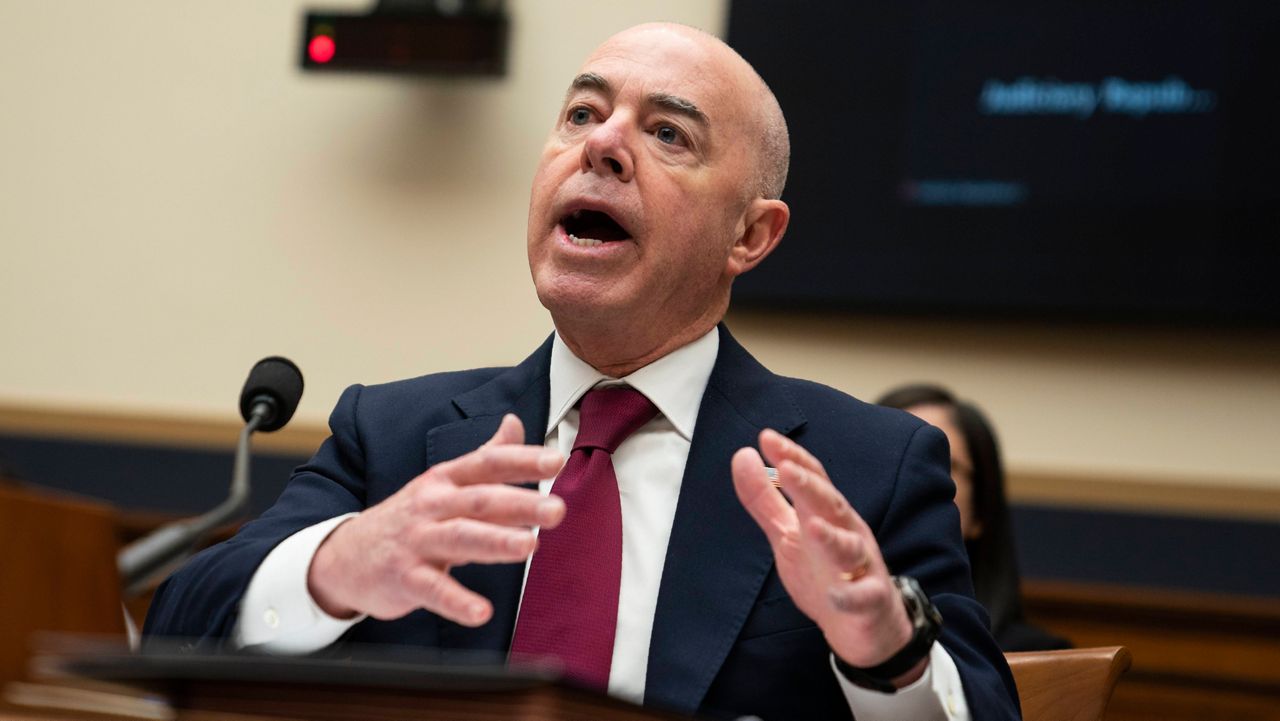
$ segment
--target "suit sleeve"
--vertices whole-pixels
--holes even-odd
[[[949,456],[945,436],[933,426],[922,425],[910,439],[896,475],[892,500],[876,534],[883,555],[891,573],[915,577],[944,618],[940,642],[953,659],[960,674],[969,708],[980,719],[1020,719],[1016,688],[1006,662],[989,631],[987,613],[975,599],[967,556],[961,539],[958,512],[953,503],[954,485],[949,475]]]
[[[144,641],[158,637],[177,637],[205,649],[219,648],[230,642],[244,592],[261,562],[278,544],[298,531],[335,516],[361,511],[365,508],[364,453],[357,422],[362,386],[352,386],[343,393],[330,418],[331,435],[308,463],[297,468],[278,501],[259,518],[243,526],[235,536],[196,555],[157,589],[144,625]]]

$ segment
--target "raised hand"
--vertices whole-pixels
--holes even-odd
[[[361,612],[382,620],[398,618],[421,607],[469,627],[482,625],[493,615],[490,601],[461,585],[448,574],[452,566],[470,563],[506,563],[526,560],[537,546],[532,526],[552,528],[563,519],[566,506],[556,495],[542,497],[537,490],[506,485],[552,477],[565,461],[559,452],[522,443],[524,432],[518,417],[508,414],[493,437],[480,449],[432,467],[390,497],[338,526],[319,547],[308,572],[308,589],[319,606],[334,617],[349,617]]]
[[[884,662],[907,644],[913,632],[901,596],[893,583],[870,528],[831,482],[819,460],[799,445],[771,429],[760,433],[760,447],[765,459],[776,468],[785,498],[768,478],[761,454],[751,448],[740,449],[733,458],[732,467],[735,489],[742,504],[765,533],[772,548],[779,576],[796,606],[818,624],[832,650],[849,665],[866,668]],[[927,666],[927,658],[894,682],[900,687],[918,678]]]

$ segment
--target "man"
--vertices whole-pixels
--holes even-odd
[[[530,203],[528,253],[535,285],[556,326],[555,336],[518,367],[444,374],[345,392],[331,419],[333,434],[270,510],[227,543],[196,558],[158,592],[146,631],[290,652],[314,651],[336,641],[390,642],[558,656],[571,680],[646,704],[723,717],[751,714],[767,719],[849,718],[1017,718],[1014,686],[972,593],[946,467],[946,444],[936,429],[812,383],[776,377],[753,360],[720,325],[734,278],[758,265],[781,240],[790,215],[780,197],[789,153],[785,122],[771,91],[741,57],[710,35],[677,25],[645,25],[615,35],[594,52],[573,81],[540,162]],[[942,611],[939,643],[925,595]],[[516,484],[542,478],[539,491]]]

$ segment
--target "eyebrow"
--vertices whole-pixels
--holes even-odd
[[[606,94],[611,94],[611,89],[607,80],[603,77],[595,73],[587,72],[578,75],[574,78],[565,96],[572,95],[575,91],[584,90],[594,90]]]
[[[664,109],[672,113],[684,116],[704,126],[710,126],[710,121],[704,112],[699,109],[695,103],[686,99],[666,93],[654,93],[649,96],[648,100],[651,104]]]
[[[710,121],[706,114],[694,103],[687,99],[663,92],[649,94],[647,101],[651,104],[669,112],[686,117],[706,127],[710,127]],[[565,98],[577,91],[586,90],[598,92],[605,95],[612,95],[613,91],[607,79],[597,73],[587,72],[578,75],[573,79]]]

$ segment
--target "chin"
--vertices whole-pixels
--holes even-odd
[[[614,284],[591,279],[568,277],[560,275],[554,278],[543,281],[535,279],[535,288],[540,302],[552,315],[557,321],[579,319],[591,319],[618,313],[627,305],[618,298]]]

